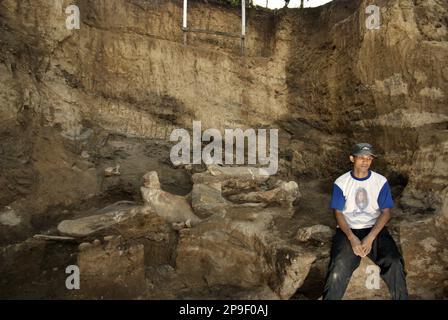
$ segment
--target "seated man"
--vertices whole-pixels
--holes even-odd
[[[359,266],[361,258],[367,256],[381,268],[380,275],[387,285],[393,299],[408,299],[403,260],[393,239],[385,226],[390,219],[393,202],[389,185],[385,177],[369,169],[374,157],[374,153],[371,145],[366,143],[359,143],[354,146],[350,159],[353,164],[353,170],[342,175],[334,182],[331,206],[334,210],[338,227],[333,238],[330,260],[324,291],[323,299],[333,300],[342,299],[354,270]]]

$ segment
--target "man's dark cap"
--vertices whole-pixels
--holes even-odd
[[[365,143],[358,143],[353,146],[353,147],[351,155],[356,156],[360,156],[369,155],[375,157],[376,157],[374,150],[371,144]]]

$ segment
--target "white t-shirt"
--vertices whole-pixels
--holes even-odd
[[[355,177],[352,171],[347,172],[334,181],[332,197],[330,207],[341,211],[344,215],[346,221],[351,229],[358,229],[369,228],[374,226],[378,217],[383,209],[393,207],[393,201],[388,182],[385,177],[375,172],[369,170],[368,176],[361,179]]]

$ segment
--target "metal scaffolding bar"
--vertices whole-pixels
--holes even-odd
[[[184,45],[187,45],[187,32],[193,32],[211,34],[232,37],[236,37],[241,39],[241,52],[243,55],[245,50],[246,24],[246,0],[241,0],[241,14],[242,12],[241,21],[241,34],[227,32],[208,30],[193,28],[188,28],[188,0],[183,0],[183,16],[182,23],[183,39]]]
[[[202,29],[192,28],[187,28],[187,31],[190,32],[203,33],[217,35],[225,36],[230,37],[241,38],[241,35],[237,33],[233,33],[220,31],[215,31]]]

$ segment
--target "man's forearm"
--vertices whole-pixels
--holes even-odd
[[[342,231],[344,232],[349,240],[354,236],[354,234],[349,226],[346,221],[342,212],[337,210],[335,210],[335,215],[337,223]]]
[[[372,238],[374,240],[388,222],[390,220],[391,216],[391,210],[388,208],[384,209],[383,209],[374,226],[370,232],[368,236]]]

